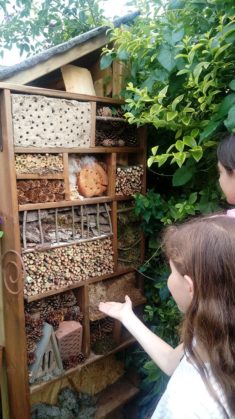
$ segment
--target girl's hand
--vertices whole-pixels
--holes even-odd
[[[100,302],[99,306],[99,310],[111,317],[112,317],[122,322],[126,316],[128,316],[132,310],[132,303],[129,297],[125,295],[125,303],[111,302]]]

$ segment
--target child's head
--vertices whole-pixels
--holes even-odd
[[[220,383],[228,396],[229,404],[235,413],[235,400],[231,401],[230,397],[235,391],[235,380],[234,376],[235,366],[235,219],[227,216],[219,216],[195,219],[180,225],[169,227],[166,231],[163,242],[165,247],[166,255],[182,278],[187,277],[191,280],[192,291],[185,314],[182,332],[182,337],[186,349],[200,368],[202,364],[195,351],[193,343],[194,338],[204,349],[208,355],[213,373]],[[182,287],[182,293],[186,292],[185,283]],[[178,289],[178,296],[181,291]]]
[[[235,135],[232,134],[227,136],[220,142],[217,150],[218,164],[219,171],[220,175],[219,180],[221,188],[225,195],[227,200],[231,204],[235,204]]]

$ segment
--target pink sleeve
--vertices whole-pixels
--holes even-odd
[[[233,209],[227,210],[226,216],[227,215],[229,217],[235,218],[235,208]]]

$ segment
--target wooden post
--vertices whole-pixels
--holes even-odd
[[[16,177],[14,163],[13,136],[11,113],[11,98],[9,90],[3,90],[0,95],[1,114],[1,131],[3,151],[0,154],[0,187],[1,193],[0,212],[3,217],[3,224],[4,236],[2,240],[2,250],[3,256],[8,252],[8,260],[11,271],[7,267],[7,262],[5,257],[3,261],[3,304],[5,331],[5,350],[7,373],[7,380],[11,419],[30,419],[29,390],[27,365],[26,358],[26,342],[25,331],[22,327],[24,320],[23,279],[23,274],[19,275],[16,284],[9,283],[6,288],[5,282],[9,279],[11,273],[15,280],[17,267],[21,273],[22,272],[19,259],[15,260],[16,252],[20,255],[19,221],[18,216],[18,205],[16,191]],[[10,287],[11,285],[13,293],[11,292]],[[11,265],[14,261],[15,266]]]

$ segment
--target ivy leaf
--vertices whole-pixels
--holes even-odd
[[[152,148],[151,151],[153,155],[154,156],[155,156],[158,150],[159,146],[156,146]]]
[[[189,136],[184,136],[183,139],[184,144],[190,147],[194,147],[197,146],[197,142],[196,141],[193,137],[194,136],[191,136],[187,135]]]
[[[171,160],[171,164],[175,162],[177,163],[180,168],[183,164],[187,156],[187,153],[185,152],[181,152],[181,151],[177,153],[173,153],[173,159]]]
[[[192,148],[190,151],[190,153],[194,159],[198,162],[201,158],[203,155],[203,151],[201,146],[199,146]]]
[[[184,142],[180,140],[177,140],[175,144],[176,149],[181,152],[182,151],[184,150]]]

